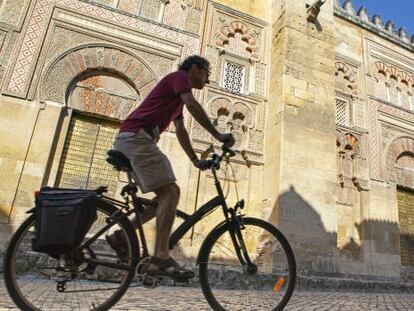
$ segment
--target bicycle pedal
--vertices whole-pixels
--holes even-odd
[[[142,283],[142,284],[144,287],[152,289],[159,286],[163,280],[163,278],[157,277],[155,277],[147,276],[143,278]]]
[[[162,276],[153,276],[146,274],[137,274],[137,283],[147,288],[154,288],[158,286],[163,282],[165,281],[165,278]]]

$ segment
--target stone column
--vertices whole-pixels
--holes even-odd
[[[323,5],[315,23],[307,22],[307,5],[313,1],[297,0],[274,0],[272,4],[272,21],[273,35],[272,39],[269,102],[267,114],[266,143],[266,169],[265,176],[273,176],[264,182],[266,200],[272,222],[276,223],[287,236],[294,249],[300,269],[319,272],[336,272],[333,258],[336,248],[336,218],[335,209],[336,161],[335,118],[335,105],[334,26],[333,1],[329,0]]]

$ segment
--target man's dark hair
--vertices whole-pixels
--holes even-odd
[[[209,68],[210,64],[208,60],[200,56],[196,55],[192,55],[187,58],[180,64],[178,69],[181,70],[187,71],[188,72],[193,64],[197,65],[197,67],[201,69],[205,68],[205,69],[209,70]]]

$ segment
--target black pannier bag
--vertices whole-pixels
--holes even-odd
[[[96,191],[86,190],[51,188],[47,187],[42,189],[36,196],[35,203],[35,237],[32,241],[32,247],[34,251],[57,255],[70,252],[79,247],[88,231],[97,218],[96,206],[97,196]]]

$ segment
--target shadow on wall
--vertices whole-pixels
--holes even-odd
[[[331,276],[348,274],[399,276],[400,233],[398,223],[378,220],[366,220],[353,226],[342,227],[339,232],[330,232],[326,230],[320,215],[292,186],[288,191],[281,194],[276,202],[269,220],[279,228],[288,239],[294,251],[297,262],[298,273],[302,275],[320,275]],[[414,236],[405,237],[401,238],[411,241],[410,247],[405,249],[414,260]],[[390,265],[390,271],[381,270]],[[336,210],[332,215],[337,218],[338,213]]]

